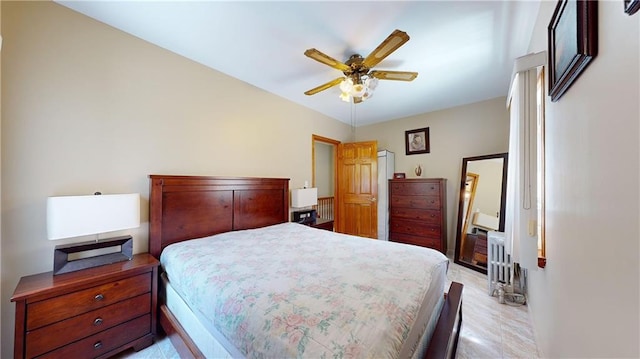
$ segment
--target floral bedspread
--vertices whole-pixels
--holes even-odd
[[[191,307],[212,324],[248,358],[285,358],[298,357],[327,358],[370,358],[397,357],[413,325],[436,268],[446,264],[447,258],[439,252],[425,248],[369,239],[320,230],[293,223],[285,223],[258,229],[233,232],[173,244],[162,251],[161,262],[173,286]]]

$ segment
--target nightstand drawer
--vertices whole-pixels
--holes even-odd
[[[315,228],[322,229],[330,231],[334,231],[334,220],[318,219],[317,219],[315,223],[310,224],[310,226]]]
[[[86,338],[68,345],[37,358],[95,358],[129,342],[133,339],[137,339],[146,335],[151,335],[151,315],[148,314]]]
[[[34,357],[63,346],[70,342],[74,342],[88,336],[133,319],[150,312],[151,308],[151,293],[147,293],[130,299],[52,324],[32,331],[27,332],[26,344],[26,357]]]
[[[27,330],[31,330],[96,309],[151,291],[152,280],[151,279],[151,272],[112,282],[84,290],[33,303],[27,304]]]

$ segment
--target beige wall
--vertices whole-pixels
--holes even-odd
[[[8,2],[2,1],[2,33],[4,40],[2,71],[2,193],[7,194],[2,199],[2,290],[2,358],[12,357],[14,305],[8,301],[20,276],[52,270],[53,247],[66,241],[46,241],[45,215],[46,197],[53,195],[86,194],[99,190],[105,193],[139,192],[143,200],[142,223],[147,221],[148,175],[153,173],[284,177],[291,178],[291,187],[302,187],[304,180],[311,180],[311,133],[343,141],[351,134],[348,126],[142,41],[51,2]],[[147,222],[132,232],[136,253],[147,250]]]
[[[318,188],[318,197],[329,197],[334,195],[335,171],[334,154],[335,146],[333,145],[318,141],[315,141],[314,145],[315,149],[315,181],[314,186]],[[309,179],[309,184],[311,184],[313,180]]]
[[[451,255],[455,248],[456,229],[462,159],[468,157],[507,152],[509,123],[505,97],[495,99],[392,121],[357,128],[356,137],[358,141],[378,139],[378,150],[386,149],[395,153],[395,172],[404,172],[408,178],[416,177],[414,170],[419,163],[423,170],[421,178],[447,178],[447,199],[448,251]],[[430,153],[422,154],[406,155],[404,138],[406,130],[418,129],[429,126],[430,136]]]
[[[543,357],[556,358],[609,358],[640,358],[639,342],[640,334],[639,262],[639,147],[640,49],[639,44],[640,12],[630,17],[623,12],[622,1],[599,1],[599,53],[593,62],[559,101],[552,103],[546,97],[546,146],[547,162],[546,173],[547,267],[531,273],[529,304],[538,345]],[[547,50],[546,30],[556,2],[542,2],[541,8],[530,51]]]

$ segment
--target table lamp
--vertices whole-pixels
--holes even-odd
[[[300,189],[291,189],[291,206],[294,208],[300,208],[309,207],[317,205],[317,188],[304,188]],[[304,210],[298,210],[293,212],[293,221],[299,223],[315,223],[317,214],[315,209],[308,209]]]
[[[133,242],[132,236],[122,236],[103,239],[98,239],[99,235],[103,233],[139,227],[140,223],[140,197],[138,193],[128,194],[103,195],[97,192],[93,195],[81,196],[68,196],[48,197],[47,202],[47,235],[49,240],[53,240],[97,234],[96,240],[56,246],[54,253],[54,275],[61,274],[131,259]]]

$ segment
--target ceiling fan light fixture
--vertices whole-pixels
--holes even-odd
[[[378,79],[373,77],[368,77],[365,81],[365,86],[369,89],[374,91],[378,84]]]
[[[362,97],[367,90],[367,89],[364,84],[357,84],[352,87],[351,95],[354,97]]]
[[[368,77],[363,81],[360,77],[354,79],[354,77],[348,77],[343,80],[340,84],[340,88],[341,92],[340,97],[341,101],[350,102],[355,98],[361,99],[360,102],[372,97],[373,93],[378,81],[376,78]]]
[[[353,87],[353,81],[351,78],[347,78],[340,83],[340,88],[343,93],[349,93],[352,91]]]
[[[340,95],[340,99],[345,102],[351,102],[351,95],[347,92],[342,92]]]
[[[374,89],[368,88],[367,89],[363,95],[362,94],[362,99],[363,101],[368,99],[372,97],[373,97],[373,90]]]

